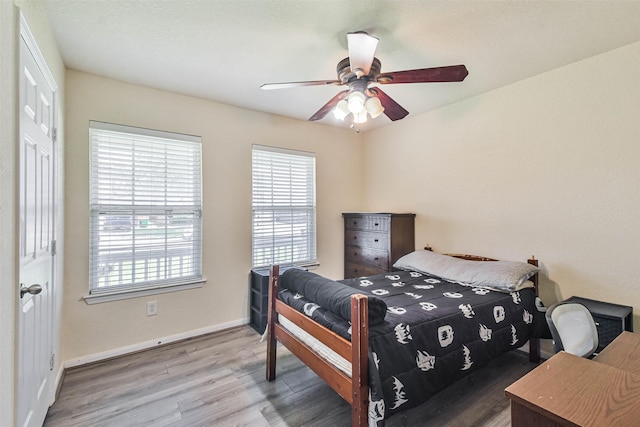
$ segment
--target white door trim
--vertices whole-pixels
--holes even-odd
[[[20,35],[28,47],[41,70],[48,84],[54,92],[57,92],[58,86],[40,50],[35,41],[35,39],[27,24],[23,14],[20,12]],[[53,119],[57,121],[57,116]]]

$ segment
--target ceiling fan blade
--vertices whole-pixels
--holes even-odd
[[[379,39],[370,35],[365,32],[356,32],[352,33],[348,33],[347,38],[349,54],[349,59],[351,71],[357,75],[356,69],[362,69],[365,76],[369,74]]]
[[[464,65],[449,66],[409,70],[386,73],[380,74],[377,79],[377,83],[384,84],[413,83],[436,82],[454,82],[463,81],[468,74],[468,71]]]
[[[273,83],[269,83],[261,85],[261,89],[266,90],[279,89],[283,89],[299,87],[312,86],[342,85],[343,83],[339,80],[321,80],[319,81],[309,81],[293,82]]]
[[[346,90],[340,92],[332,98],[321,108],[308,119],[310,121],[314,121],[319,120],[325,117],[327,113],[334,109],[337,103],[346,97],[349,92],[350,91]]]
[[[384,92],[378,88],[371,88],[368,90],[376,92],[381,103],[384,108],[384,113],[390,120],[394,121],[399,120],[407,116],[409,112],[401,106]]]

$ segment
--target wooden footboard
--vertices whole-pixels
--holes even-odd
[[[270,273],[269,284],[269,305],[267,329],[267,361],[266,376],[268,381],[275,380],[277,340],[279,341],[308,366],[352,406],[352,426],[367,426],[368,396],[368,310],[367,297],[360,294],[352,296],[351,301],[352,340],[350,342],[304,315],[293,309],[277,299],[279,276],[279,266],[273,266]],[[351,378],[319,355],[278,323],[278,314],[281,314],[350,362],[352,366]]]

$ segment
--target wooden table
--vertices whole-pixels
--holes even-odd
[[[617,337],[614,341],[602,350],[593,360],[604,364],[622,369],[638,374],[640,374],[640,334],[625,331]]]
[[[555,355],[506,389],[505,393],[511,400],[512,426],[543,427],[570,426],[640,426],[640,335],[626,332],[614,340],[595,360],[590,360],[562,352]]]

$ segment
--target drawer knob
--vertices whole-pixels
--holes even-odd
[[[374,223],[374,227],[375,225],[376,227],[380,225],[378,223]]]
[[[376,242],[380,241],[376,238],[375,240],[374,238],[374,242],[378,243]]]

